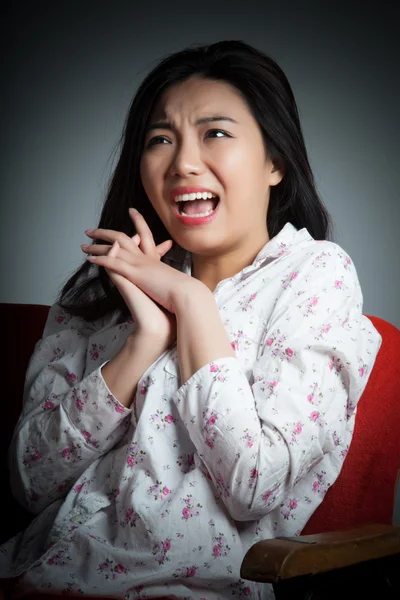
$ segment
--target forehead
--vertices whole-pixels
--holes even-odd
[[[173,85],[164,92],[155,106],[153,111],[152,118],[157,119],[167,118],[170,119],[187,116],[202,116],[207,113],[226,113],[228,109],[233,110],[237,113],[249,112],[247,105],[245,101],[238,90],[226,82],[207,79],[196,77],[191,78],[178,84]]]

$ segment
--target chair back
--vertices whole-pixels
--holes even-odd
[[[395,326],[380,318],[368,316],[382,337],[382,344],[364,392],[358,403],[353,438],[340,475],[308,522],[302,534],[310,534],[354,528],[365,524],[376,523],[391,524],[392,520],[400,460],[400,363],[399,359],[400,339],[400,332]]]

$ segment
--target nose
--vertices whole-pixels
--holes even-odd
[[[204,170],[204,166],[199,148],[193,140],[186,140],[177,145],[170,167],[170,175],[175,176],[183,177],[194,174],[197,175],[202,174]]]

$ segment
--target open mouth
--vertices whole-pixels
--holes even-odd
[[[186,201],[181,201],[177,202],[177,206],[179,214],[183,216],[192,217],[205,217],[210,215],[214,212],[217,207],[219,203],[219,197],[211,197],[213,198],[202,199],[198,199]]]

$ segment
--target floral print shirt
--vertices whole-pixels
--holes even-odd
[[[181,385],[176,343],[163,353],[140,378],[132,408],[125,408],[106,386],[100,369],[116,354],[135,327],[131,319],[123,321],[117,313],[91,324],[66,313],[56,304],[51,307],[42,338],[37,343],[26,374],[23,410],[14,433],[9,458],[13,490],[20,503],[37,516],[28,528],[0,547],[0,577],[20,576],[18,587],[25,592],[40,590],[115,596],[129,600],[171,595],[190,600],[270,597],[272,586],[241,580],[240,566],[247,549],[263,538],[298,535],[339,474],[351,441],[358,401],[366,385],[382,339],[362,311],[362,295],[354,265],[344,250],[333,242],[314,240],[307,231],[288,224],[262,248],[251,265],[217,285],[213,295],[236,356],[218,359],[198,370],[185,384]],[[174,267],[191,274],[191,254],[181,252],[180,257],[164,257]]]

